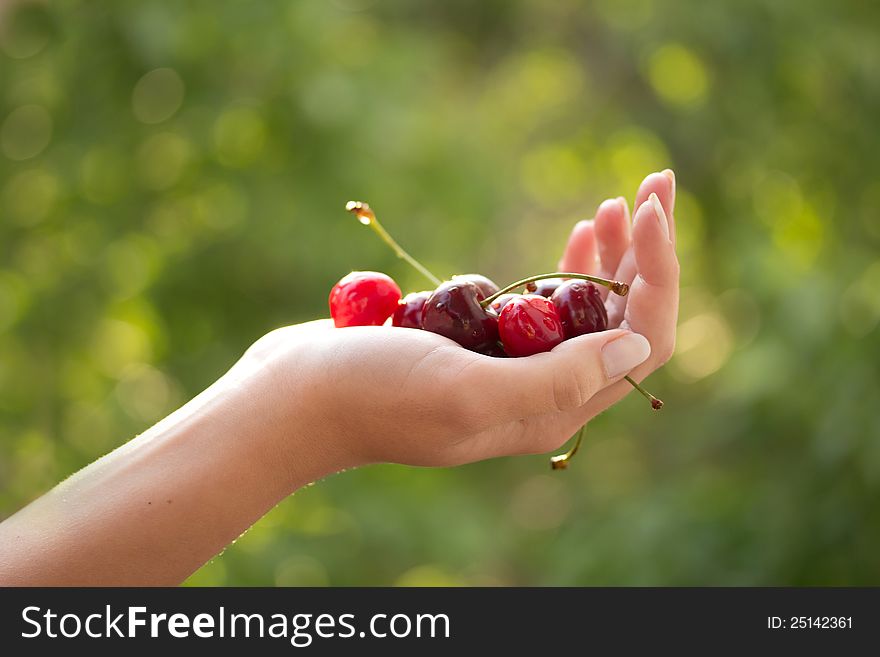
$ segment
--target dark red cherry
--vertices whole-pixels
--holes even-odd
[[[491,302],[490,306],[496,313],[500,313],[503,307],[509,302],[515,298],[522,295],[517,294],[509,293],[500,296]]]
[[[607,313],[597,287],[586,280],[570,279],[561,284],[551,296],[551,300],[556,307],[567,339],[580,335],[605,330],[608,324]]]
[[[485,298],[476,284],[470,281],[454,280],[441,283],[426,301],[422,313],[422,328],[449,338],[468,349],[482,353],[491,349],[498,340],[498,320],[480,306],[479,302]]]
[[[499,286],[490,279],[480,274],[465,274],[463,275],[454,275],[452,278],[453,281],[465,281],[474,283],[483,295],[483,299],[491,296],[500,290]]]
[[[548,351],[564,340],[563,328],[558,314],[552,302],[544,297],[537,295],[522,295],[506,303],[501,312],[499,322],[499,334],[507,355],[518,357],[527,356]]]
[[[431,294],[430,290],[408,294],[399,302],[397,307],[392,316],[392,326],[418,329],[422,329],[421,319],[422,311],[425,303]]]
[[[563,278],[551,278],[537,281],[529,285],[529,291],[535,294],[548,298],[550,298],[553,293],[563,282]]]
[[[401,292],[398,286],[389,276],[379,272],[364,271],[360,272],[352,272],[341,279],[332,289],[329,296],[330,312],[336,327],[382,325],[394,312],[401,297]]]
[[[500,358],[504,358],[508,357],[508,356],[499,340],[493,345],[484,350],[480,350],[479,353],[489,356]]]

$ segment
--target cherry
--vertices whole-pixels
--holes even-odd
[[[330,312],[336,327],[382,325],[394,312],[401,297],[400,289],[393,279],[383,273],[367,271],[352,272],[341,279],[332,289],[329,296]]]
[[[499,333],[506,353],[515,357],[527,356],[548,351],[564,340],[563,328],[558,313],[552,302],[540,295],[522,295],[506,303],[501,312],[499,322]]]
[[[431,294],[430,290],[408,294],[400,301],[392,316],[392,325],[399,327],[421,329],[422,327],[421,317],[424,304]]]
[[[501,313],[508,302],[502,297],[524,285],[527,290],[551,297],[566,279],[586,280],[609,288],[614,294],[625,296],[630,289],[627,283],[610,280],[590,275],[570,272],[554,272],[547,274],[540,274],[517,281],[500,290],[492,281],[478,274],[470,274],[454,278],[476,285],[482,297],[479,301],[480,309],[492,306],[485,314],[490,320],[494,320],[493,311]],[[363,225],[368,226],[398,255],[435,284],[440,285],[439,279],[401,247],[382,226],[367,203],[352,201],[346,204],[346,210],[353,213]],[[588,291],[585,298],[568,302],[559,297],[561,309],[567,314],[567,338],[587,332],[593,321],[586,319],[593,316],[588,307],[593,306],[598,315],[595,320],[596,330],[603,330],[603,309],[595,305],[594,291]],[[459,328],[444,327],[439,318],[435,320],[439,333],[449,332],[453,337],[461,333],[464,323],[460,318],[470,314],[469,326],[475,320],[478,325],[487,319],[471,309],[451,323],[455,326],[457,321]],[[657,409],[662,408],[663,402],[649,393],[630,377],[626,376],[626,380],[651,402],[652,408]],[[484,343],[468,347],[486,354],[498,349],[498,345],[491,342],[487,338]],[[459,335],[460,339],[469,344],[479,339]],[[607,326],[607,316],[604,322]],[[423,321],[425,316],[423,307]]]
[[[499,296],[493,301],[488,306],[497,313],[501,314],[500,313],[504,306],[509,302],[520,295],[508,293],[509,294],[503,294]]]
[[[550,298],[553,293],[563,282],[563,278],[551,278],[541,280],[528,284],[527,288],[529,292],[548,298]]]
[[[597,287],[591,283],[583,280],[571,279],[560,284],[550,298],[558,311],[566,339],[585,334],[605,330],[608,322],[606,310]]]
[[[485,350],[481,350],[477,353],[481,353],[485,355],[500,358],[505,358],[509,356],[505,351],[502,344],[498,340],[496,343]]]
[[[489,297],[495,294],[500,290],[499,286],[490,279],[480,274],[466,274],[462,275],[454,275],[452,278],[453,281],[468,281],[474,283],[480,290],[485,298]]]
[[[482,353],[490,352],[497,346],[498,336],[498,320],[480,306],[480,301],[484,300],[484,295],[476,284],[470,281],[452,280],[440,284],[425,302],[422,314],[422,328],[449,338],[468,349]]]

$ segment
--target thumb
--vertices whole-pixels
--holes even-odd
[[[651,346],[643,335],[620,329],[615,329],[577,337],[562,343],[551,351],[523,358],[497,359],[485,360],[482,367],[469,369],[471,374],[479,376],[483,380],[471,382],[482,390],[484,408],[493,409],[497,421],[507,421],[536,415],[573,410],[586,404],[598,391],[618,381],[650,356]]]

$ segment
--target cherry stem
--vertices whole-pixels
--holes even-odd
[[[659,410],[663,407],[664,402],[653,395],[646,390],[628,375],[623,377],[642,395],[651,402],[652,409]]]
[[[577,452],[582,441],[586,426],[586,424],[579,429],[573,446],[566,452],[564,454],[551,457],[550,462],[552,470],[559,470],[567,468],[570,460],[574,457]]]
[[[441,280],[403,249],[391,236],[380,223],[376,217],[375,214],[367,203],[359,201],[349,201],[346,205],[345,210],[355,215],[361,224],[371,227],[376,233],[396,254],[400,258],[406,261],[428,279],[436,286],[440,285]]]
[[[586,280],[607,287],[613,292],[621,296],[625,296],[629,290],[629,285],[622,282],[614,281],[595,276],[580,273],[568,272],[553,272],[532,276],[515,282],[502,289],[480,302],[481,307],[485,308],[501,295],[508,293],[529,283],[550,278],[562,278]]]

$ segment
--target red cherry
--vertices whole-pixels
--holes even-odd
[[[498,319],[482,308],[479,302],[485,298],[475,283],[468,281],[455,280],[442,283],[431,295],[425,303],[422,314],[422,328],[444,336],[473,351],[487,353],[495,347],[498,340]]]
[[[501,295],[491,302],[490,306],[496,313],[500,313],[504,306],[512,300],[521,295],[517,294],[508,293]]]
[[[496,341],[496,343],[484,350],[481,350],[477,353],[481,353],[484,355],[490,356],[498,358],[505,358],[509,356],[505,351],[503,347],[500,343]]]
[[[527,356],[548,351],[562,342],[564,338],[563,329],[559,316],[552,302],[540,295],[522,295],[506,303],[501,312],[499,322],[499,333],[505,350],[508,355],[516,357]]]
[[[367,271],[363,272],[352,272],[341,279],[332,289],[329,296],[330,312],[336,327],[382,325],[394,312],[401,297],[401,292],[397,284],[388,276],[382,273]]]
[[[596,286],[586,280],[570,279],[561,284],[552,295],[551,299],[557,310],[567,339],[580,335],[605,330],[608,322],[606,309]]]
[[[563,282],[563,278],[552,278],[548,279],[544,279],[537,281],[533,284],[534,288],[531,292],[538,295],[548,298],[550,298],[553,293]]]
[[[421,317],[424,304],[431,294],[430,290],[408,294],[400,301],[392,317],[392,326],[418,329],[422,329]]]

